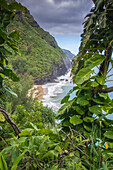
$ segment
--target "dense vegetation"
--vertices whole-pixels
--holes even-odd
[[[8,63],[7,56],[12,53],[13,57],[13,51],[18,54],[18,49],[16,44],[18,39],[18,33],[15,31],[11,32],[7,31],[7,27],[15,14],[15,9],[26,10],[20,4],[16,3],[7,4],[5,0],[1,1],[0,24],[0,127],[0,137],[1,141],[0,146],[0,170],[33,169],[50,169],[55,170],[59,169],[66,170],[70,169],[79,170],[88,169],[93,170],[97,169],[104,170],[113,169],[113,120],[108,119],[108,115],[113,114],[113,99],[110,99],[108,92],[109,93],[113,91],[113,87],[107,87],[106,83],[108,79],[112,82],[112,75],[110,74],[113,69],[113,60],[112,56],[113,40],[113,0],[93,0],[94,6],[86,18],[87,18],[84,24],[84,30],[78,55],[73,61],[73,66],[72,70],[73,76],[73,82],[76,83],[75,87],[66,95],[61,103],[65,103],[59,111],[57,115],[57,120],[55,119],[55,115],[52,110],[46,107],[43,107],[42,103],[36,101],[26,95],[28,90],[26,87],[25,83],[22,79],[23,88],[19,82],[15,83],[11,81],[19,81],[18,77],[12,70]],[[75,91],[76,97],[69,101],[70,94]],[[20,98],[13,98],[18,96],[12,91],[14,88],[19,97]],[[18,106],[15,105],[15,99]]]
[[[18,44],[20,55],[14,55],[9,57],[10,62],[17,74],[25,74],[26,72],[30,75],[32,75],[35,81],[35,83],[42,84],[43,82],[50,81],[54,78],[61,74],[65,74],[67,70],[68,66],[66,68],[65,62],[66,60],[66,63],[69,63],[68,58],[58,46],[54,38],[49,33],[45,31],[41,28],[30,14],[30,13],[26,8],[26,13],[18,10],[15,15],[13,23],[10,23],[8,27],[9,31],[14,30],[18,31],[20,39]]]

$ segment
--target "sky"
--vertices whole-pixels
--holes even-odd
[[[82,23],[84,22],[84,18],[89,12],[93,4],[92,0],[17,0],[17,1],[22,3],[25,7],[27,7],[30,12],[33,16],[34,18],[40,26],[41,27],[46,31],[47,31],[53,36],[54,36],[59,46],[64,49],[70,50],[72,53],[77,54],[80,43],[80,34],[82,33],[83,27]]]

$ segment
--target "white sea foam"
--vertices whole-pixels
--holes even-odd
[[[69,86],[71,89],[72,84],[72,80],[71,82],[72,78],[70,76],[70,70],[68,73],[57,78],[55,83],[48,83],[42,86],[45,92],[46,92],[44,96],[43,97],[43,104],[44,106],[48,106],[52,108],[54,111],[58,111],[58,110],[61,106],[60,102],[61,102],[62,99],[68,91],[66,93],[63,88],[64,87]]]

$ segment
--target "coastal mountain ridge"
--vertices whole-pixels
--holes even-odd
[[[62,49],[64,53],[68,56],[69,60],[72,61],[75,56],[75,54],[74,54],[70,51],[66,49]]]
[[[17,74],[22,75],[26,73],[27,72],[28,74],[33,76],[34,82],[36,84],[44,84],[42,83],[50,82],[57,77],[66,73],[71,66],[69,58],[57,44],[54,37],[49,34],[49,32],[43,30],[39,25],[34,19],[29,10],[25,13],[21,11],[18,10],[14,19],[14,22],[10,24],[8,28],[11,31],[16,29],[19,33],[20,38],[19,41],[18,45],[19,49],[21,55],[14,55],[13,57],[9,57],[10,62]]]

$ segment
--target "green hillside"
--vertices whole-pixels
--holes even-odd
[[[9,30],[17,30],[19,33],[20,38],[19,42],[19,46],[20,56],[16,55],[12,57],[9,59],[15,71],[20,74],[25,74],[26,72],[34,77],[34,80],[36,84],[41,84],[41,83],[50,81],[60,75],[64,74],[67,70],[69,60],[68,60],[66,55],[64,53],[58,46],[54,38],[47,32],[42,29],[30,14],[28,10],[27,9],[27,13],[24,13],[20,11],[17,11],[16,17],[14,18],[14,22],[9,26]]]

